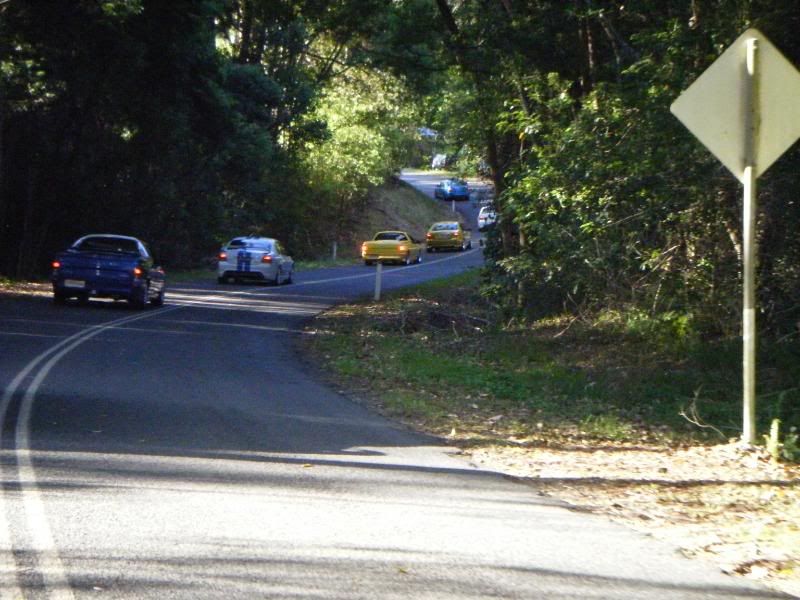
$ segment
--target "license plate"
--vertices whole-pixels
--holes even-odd
[[[64,287],[75,288],[85,288],[85,281],[82,280],[66,279],[64,281]]]

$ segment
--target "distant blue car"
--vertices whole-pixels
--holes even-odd
[[[469,189],[467,184],[465,181],[458,179],[447,179],[436,185],[434,192],[435,197],[438,199],[447,200],[469,200]]]

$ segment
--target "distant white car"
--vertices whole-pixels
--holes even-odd
[[[442,169],[446,168],[447,164],[447,154],[437,154],[433,156],[431,163],[431,169]]]
[[[256,237],[234,237],[219,251],[217,273],[219,283],[236,282],[242,280],[251,280],[269,282],[275,284],[292,283],[294,264],[293,259],[287,255],[280,242],[272,238]]]
[[[479,231],[484,231],[495,224],[497,220],[496,210],[491,206],[484,206],[480,209],[477,221]]]

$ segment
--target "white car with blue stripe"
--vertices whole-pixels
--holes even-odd
[[[233,238],[219,251],[217,273],[219,283],[230,283],[249,280],[272,283],[276,285],[292,282],[294,266],[294,260],[287,255],[281,243],[272,238],[246,236]]]

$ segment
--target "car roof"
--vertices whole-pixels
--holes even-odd
[[[83,240],[93,238],[105,238],[126,240],[138,242],[141,241],[137,238],[130,236],[115,234],[88,234],[78,239],[75,243],[77,243]]]
[[[441,222],[436,222],[431,225],[431,228],[438,225],[454,225],[458,226],[460,222],[456,221],[439,221]]]
[[[273,238],[261,237],[253,236],[238,236],[231,239],[226,245],[230,245],[235,243],[235,242],[248,244],[261,243],[267,243],[271,244],[277,241]]]

